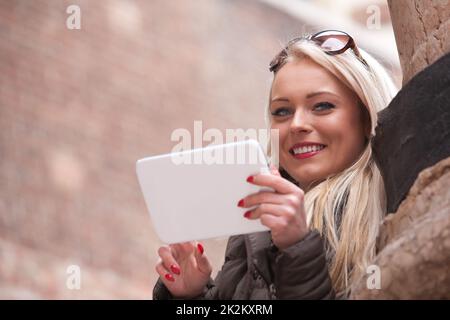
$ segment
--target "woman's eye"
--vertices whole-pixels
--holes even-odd
[[[334,108],[334,105],[332,103],[326,102],[321,102],[315,105],[314,106],[314,110],[323,111],[321,110],[326,110]]]
[[[288,108],[282,107],[277,109],[271,113],[274,116],[284,116],[289,115],[290,112]]]
[[[331,109],[335,107],[332,103],[326,102],[321,102],[317,104],[315,104],[313,109],[319,111],[321,111]]]

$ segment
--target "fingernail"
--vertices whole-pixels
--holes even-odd
[[[254,181],[254,177],[253,176],[249,176],[247,179],[247,182],[252,183]]]
[[[251,214],[251,210],[250,210],[246,212],[245,211],[244,216],[245,218],[249,218]]]
[[[197,248],[200,254],[202,255],[204,251],[204,250],[203,246],[199,243],[197,244]]]
[[[241,199],[238,203],[238,207],[244,207],[244,199]]]
[[[170,274],[169,273],[165,275],[165,278],[169,281],[174,282],[175,281],[174,277]]]
[[[177,275],[181,274],[180,273],[180,268],[179,268],[175,265],[171,265],[170,268],[173,273]]]

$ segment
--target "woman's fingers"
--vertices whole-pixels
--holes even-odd
[[[185,259],[193,254],[195,249],[195,242],[185,242],[181,243],[171,244],[170,247],[173,255],[177,261],[180,261]]]
[[[160,276],[163,282],[163,283],[167,285],[170,282],[174,282],[175,280],[174,276],[172,275],[170,271],[166,269],[161,259],[156,265],[155,268],[156,271]]]
[[[212,267],[204,251],[204,247],[201,243],[197,243],[197,248],[196,248],[194,256],[195,256],[197,263],[198,270],[205,274],[209,275],[212,271]]]
[[[260,218],[261,224],[265,225],[267,227],[272,230],[272,234],[273,233],[277,230],[281,229],[282,230],[286,228],[287,224],[286,220],[278,216],[276,216],[269,214],[262,214]]]
[[[250,211],[248,211],[244,214],[246,218],[251,219],[256,219],[260,218],[263,214],[269,214],[275,216],[281,217],[285,217],[289,219],[294,217],[296,213],[295,209],[289,206],[276,204],[264,203],[263,203],[256,208]]]
[[[270,191],[262,191],[249,195],[239,201],[238,206],[242,207],[247,208],[264,203],[281,204],[285,203],[294,207],[298,207],[301,203],[303,196],[298,194],[281,194]]]
[[[263,203],[282,204],[283,200],[282,195],[273,192],[267,191],[260,191],[260,192],[249,195],[241,200],[238,205],[241,207],[248,208]]]
[[[166,270],[170,270],[173,274],[179,275],[181,272],[180,267],[178,263],[173,256],[171,248],[166,246],[165,246],[158,248],[158,255],[161,257],[162,263]]]
[[[278,169],[277,168],[274,164],[270,164],[270,171],[273,175],[280,176],[281,178],[281,174],[280,174]]]
[[[248,177],[247,180],[248,182],[256,185],[273,188],[277,192],[283,194],[287,194],[291,193],[303,196],[303,191],[294,184],[280,176],[275,175],[271,174],[258,174]]]
[[[161,258],[163,267],[167,270],[170,270],[173,274],[179,275],[182,271],[180,268],[180,264],[183,265],[187,262],[191,261],[193,255],[195,259],[197,264],[197,268],[202,272],[207,274],[211,272],[212,267],[204,251],[203,245],[199,243],[195,242],[185,242],[170,245],[169,247],[165,246],[159,248],[158,253]]]
[[[174,243],[176,244],[170,244],[169,247],[172,254],[175,259],[176,260],[178,261],[182,252],[181,248],[179,243]]]

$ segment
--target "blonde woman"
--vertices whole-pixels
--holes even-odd
[[[242,219],[258,219],[271,231],[231,237],[228,242],[224,265],[214,281],[210,277],[212,268],[201,244],[192,242],[161,247],[158,252],[161,259],[155,267],[160,276],[153,293],[154,299],[186,298],[224,299],[322,299],[348,296],[357,279],[363,275],[376,252],[376,239],[380,222],[385,212],[385,196],[382,178],[372,156],[371,143],[377,119],[377,112],[386,107],[396,92],[392,81],[380,64],[368,54],[357,48],[352,37],[342,31],[328,30],[305,37],[293,39],[271,62],[270,69],[274,75],[267,112],[268,128],[279,130],[279,156],[279,171],[272,165],[272,175],[257,175],[247,178],[248,183],[273,188],[274,192],[259,192],[237,200],[237,205],[244,208],[257,207],[244,213]]]

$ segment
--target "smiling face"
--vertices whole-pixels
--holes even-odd
[[[270,101],[270,110],[272,123],[271,128],[279,130],[280,165],[297,181],[302,189],[306,191],[330,175],[340,172],[349,167],[357,160],[365,147],[366,139],[370,131],[370,120],[366,111],[361,107],[357,95],[329,72],[308,58],[287,62],[276,74],[272,87]]]

